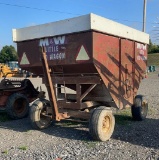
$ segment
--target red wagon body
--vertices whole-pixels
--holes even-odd
[[[67,112],[69,116],[81,117],[85,117],[83,113],[80,115],[79,111],[81,112],[88,109],[91,110],[100,106],[115,107],[122,109],[134,105],[135,97],[141,81],[145,76],[146,72],[147,56],[147,45],[149,42],[149,36],[145,33],[136,30],[96,15],[92,14],[48,24],[13,30],[13,39],[17,44],[20,66],[21,68],[40,75],[44,74],[44,81],[47,86],[49,83],[49,79],[44,71],[49,72],[42,62],[45,57],[41,57],[41,47],[44,47],[48,65],[51,70],[50,74],[54,90],[57,95],[53,95],[57,102],[53,102],[51,89],[48,88],[49,95],[54,107],[58,105],[58,112],[54,109],[55,114]]]

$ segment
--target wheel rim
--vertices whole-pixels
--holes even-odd
[[[18,114],[19,114],[23,113],[27,106],[27,102],[24,100],[26,99],[20,98],[16,100],[14,104],[14,111]]]
[[[102,127],[102,131],[105,133],[109,132],[111,125],[110,124],[111,120],[109,116],[104,116]]]
[[[40,119],[40,123],[45,126],[49,124],[51,120],[51,118],[46,115],[46,107],[44,107],[39,114]]]

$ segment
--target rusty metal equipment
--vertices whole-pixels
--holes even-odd
[[[35,89],[33,85],[29,79],[21,79],[23,80],[15,79],[9,79],[3,78],[0,83],[0,111],[4,111],[13,119],[18,119],[23,118],[27,116],[29,112],[29,103],[35,100],[40,94],[40,92],[36,89]]]
[[[17,44],[18,54],[20,58],[20,67],[33,73],[38,74],[43,76],[43,81],[46,85],[50,101],[43,99],[39,99],[32,104],[31,111],[31,120],[33,128],[42,129],[48,127],[54,120],[59,121],[66,118],[77,118],[89,120],[89,130],[92,137],[96,140],[105,141],[109,139],[113,133],[115,122],[111,107],[122,109],[129,107],[132,109],[132,117],[136,120],[141,120],[145,119],[147,114],[148,104],[142,95],[137,95],[137,91],[140,83],[146,74],[147,52],[147,45],[149,42],[149,35],[134,29],[93,14],[82,16],[70,19],[32,27],[19,29],[13,29],[13,39]]]

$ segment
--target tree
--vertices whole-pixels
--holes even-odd
[[[9,61],[17,61],[18,60],[18,56],[16,51],[14,47],[15,46],[10,45],[10,46],[7,45],[3,47],[0,53],[0,63],[5,63]]]
[[[157,45],[152,43],[150,39],[150,42],[148,48],[148,53],[150,54],[155,53],[159,53],[159,45]]]

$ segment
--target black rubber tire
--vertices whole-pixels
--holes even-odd
[[[115,124],[115,119],[112,113],[112,110],[104,106],[101,106],[97,108],[92,112],[89,123],[89,130],[90,134],[94,140],[102,141],[106,141],[110,139],[110,138],[113,133]]]
[[[52,107],[50,106],[50,102],[48,100],[44,99],[39,99],[35,101],[32,105],[30,109],[30,118],[31,124],[34,129],[43,129],[49,127],[52,122],[52,121],[51,117],[45,116],[44,115],[46,110],[46,106],[48,107]]]
[[[7,100],[6,107],[6,111],[10,118],[15,119],[20,119],[25,117],[28,116],[29,110],[29,102],[26,96],[20,93],[15,93],[11,95],[10,95],[8,99]]]
[[[148,104],[145,99],[143,95],[138,95],[135,97],[135,101],[133,106],[132,104],[131,111],[133,119],[137,121],[141,121],[145,119],[146,119],[146,118],[148,111]]]

